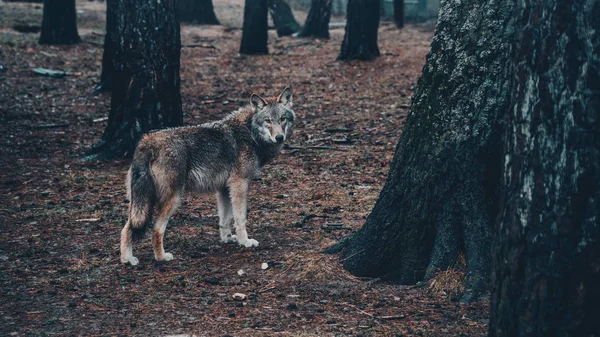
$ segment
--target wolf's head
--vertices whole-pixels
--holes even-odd
[[[268,143],[281,144],[291,136],[295,115],[292,109],[292,93],[290,88],[286,87],[282,93],[278,97],[265,99],[256,94],[251,94],[251,105],[255,113],[252,119],[252,125],[251,129],[254,137]]]

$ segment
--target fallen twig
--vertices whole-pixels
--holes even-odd
[[[218,50],[218,48],[211,44],[201,43],[197,44],[192,44],[184,45],[181,47],[188,48],[199,48],[214,49]]]
[[[324,130],[324,131],[328,133],[338,133],[349,132],[353,131],[353,129],[347,128],[328,128]]]
[[[77,222],[98,222],[102,219],[100,218],[83,218],[85,219],[80,219],[74,220]]]
[[[35,125],[31,125],[30,128],[35,129],[42,129],[55,128],[68,127],[69,125],[70,124],[66,122],[63,122],[59,123],[41,124]]]
[[[93,119],[93,123],[103,122],[108,120],[108,117],[103,117],[99,118]]]
[[[321,228],[327,230],[348,230],[353,228],[346,226],[345,226],[341,223],[327,223],[321,225]]]
[[[287,145],[283,148],[290,150],[303,150],[312,149],[327,150],[346,151],[348,150],[346,149],[337,147],[327,146],[304,146],[304,147],[289,145]]]

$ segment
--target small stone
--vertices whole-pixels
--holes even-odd
[[[269,268],[269,267],[268,263],[262,263],[261,268],[263,270],[265,270]]]
[[[322,304],[326,304],[330,301],[326,300],[320,300],[319,303]]]
[[[242,276],[246,273],[241,269],[237,271],[237,274],[240,276]]]
[[[237,301],[242,301],[246,299],[247,297],[247,295],[240,293],[236,293],[232,295],[232,298]]]

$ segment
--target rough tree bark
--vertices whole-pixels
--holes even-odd
[[[506,152],[503,160],[506,191],[503,195],[503,208],[496,231],[497,242],[494,246],[494,268],[491,306],[490,337],[545,336],[600,336],[600,19],[600,2],[585,0],[526,1],[517,15],[519,19],[516,29],[521,35],[513,53],[512,101],[509,109],[504,140]]]
[[[180,20],[182,22],[203,25],[219,25],[220,23],[217,18],[215,13],[213,4],[212,0],[179,0]]]
[[[397,147],[386,184],[364,226],[349,239],[343,255],[344,267],[356,275],[378,277],[402,284],[410,284],[429,278],[453,265],[460,253],[464,254],[467,264],[466,288],[462,301],[474,300],[487,289],[490,257],[490,238],[493,227],[493,220],[498,211],[499,189],[501,178],[501,116],[506,111],[508,94],[506,81],[509,47],[506,41],[513,35],[512,4],[495,0],[465,0],[461,1],[443,1],[431,49],[415,92],[411,109]]]
[[[268,48],[267,44],[268,40],[268,0],[246,0],[245,3],[242,39],[240,49],[240,54],[268,54]]]
[[[176,0],[114,0],[116,4],[115,8],[116,18],[115,23],[117,40],[114,58],[115,72],[113,76],[113,85],[111,107],[108,123],[100,141],[92,148],[91,153],[93,157],[105,158],[131,156],[142,134],[158,128],[177,126],[183,123],[180,90],[180,31],[177,13],[178,9]]]
[[[398,28],[403,28],[404,26],[404,0],[395,0],[393,1],[394,11],[394,22]]]
[[[41,32],[39,40],[39,44],[57,44],[55,45],[74,44],[79,43],[81,40],[78,34],[76,13],[75,0],[45,0],[43,7],[43,16],[41,28]]]
[[[298,35],[298,37],[312,37],[316,38],[329,39],[329,25],[331,14],[332,0],[313,0],[311,6],[311,7],[304,26]]]
[[[380,0],[348,0],[347,9],[347,21],[345,29],[345,35],[342,44],[338,60],[371,60],[380,56],[378,45],[378,30],[380,18]]]
[[[293,34],[300,30],[300,25],[296,20],[294,16],[290,6],[286,0],[269,0],[269,10],[271,14],[278,36],[288,36]]]
[[[96,93],[104,91],[108,91],[112,89],[112,78],[115,72],[114,57],[117,40],[116,31],[116,15],[115,8],[117,0],[107,0],[106,3],[107,8],[106,15],[106,28],[103,52],[101,76],[100,79],[100,83],[96,86],[95,91]]]

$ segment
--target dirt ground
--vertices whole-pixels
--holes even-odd
[[[408,26],[401,30],[382,22],[379,40],[382,57],[372,62],[336,62],[344,28],[332,29],[330,41],[279,38],[270,31],[268,56],[238,57],[243,1],[215,1],[216,12],[223,25],[214,27],[182,26],[182,96],[186,125],[216,120],[248,101],[251,91],[273,96],[289,85],[293,88],[297,123],[291,146],[267,167],[251,187],[249,233],[260,242],[259,248],[249,249],[219,242],[214,196],[189,196],[168,226],[165,246],[176,258],[168,263],[155,263],[148,238],[133,249],[141,264],[135,267],[119,264],[119,234],[126,218],[124,175],[129,161],[82,162],[85,152],[100,137],[110,105],[110,94],[94,95],[91,90],[98,81],[101,62],[105,5],[99,2],[78,1],[79,30],[84,42],[74,46],[38,46],[39,33],[18,33],[13,26],[35,28],[41,21],[41,4],[0,3],[0,287],[0,336],[161,336],[179,333],[200,336],[483,336],[487,330],[487,303],[459,304],[451,290],[425,286],[401,286],[351,276],[342,269],[338,256],[322,255],[321,250],[361,227],[382,188],[433,33],[432,26]],[[38,76],[32,70],[37,67],[66,71],[71,75],[61,78]],[[242,301],[232,299],[234,292],[248,296]],[[344,224],[341,229],[328,229],[326,224]],[[307,13],[296,11],[297,18],[302,23]]]

